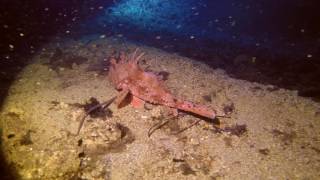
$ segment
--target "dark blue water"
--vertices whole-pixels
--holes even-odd
[[[320,15],[317,9],[318,1],[289,0],[281,1],[244,0],[240,1],[232,0],[188,0],[184,1],[174,0],[119,0],[109,1],[103,0],[79,1],[48,1],[44,0],[28,1],[11,1],[3,0],[0,7],[0,43],[2,84],[10,84],[11,80],[15,75],[27,62],[25,58],[32,55],[41,49],[41,45],[48,42],[52,39],[72,38],[76,39],[89,35],[97,35],[116,36],[124,40],[132,41],[159,48],[203,61],[214,68],[220,68],[226,70],[230,76],[257,82],[276,85],[280,87],[299,90],[301,95],[313,97],[318,97],[320,93],[319,80],[319,69]]]

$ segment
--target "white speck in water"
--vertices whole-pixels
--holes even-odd
[[[49,8],[47,7],[43,9],[45,10],[43,11],[49,11]]]
[[[101,40],[102,39],[106,37],[106,35],[100,35]]]
[[[161,39],[161,36],[156,36],[156,39]]]
[[[10,44],[9,43],[9,48],[12,49],[14,49],[14,45]]]
[[[18,34],[22,37],[25,35],[22,33]]]
[[[67,34],[69,34],[71,32],[68,30],[64,32]]]
[[[191,35],[190,38],[191,39],[195,39],[195,36]]]
[[[312,54],[308,54],[307,57],[308,58],[312,58]]]
[[[100,9],[100,10],[104,8],[103,6],[99,6],[98,9]]]
[[[8,27],[9,29],[9,26],[5,24],[4,26],[3,24],[3,28],[7,29]]]
[[[41,83],[40,82],[36,82],[36,85],[41,85]]]
[[[303,33],[305,32],[305,29],[300,29],[300,32]]]
[[[256,57],[252,57],[252,63],[255,63],[256,61]]]

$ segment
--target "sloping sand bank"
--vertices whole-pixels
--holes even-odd
[[[126,42],[121,42],[113,38],[64,42],[59,45],[53,43],[48,45],[44,51],[35,56],[31,64],[23,70],[12,87],[1,112],[2,146],[8,160],[21,179],[169,179],[317,179],[320,175],[320,104],[298,96],[296,92],[230,78],[220,69],[213,70],[197,61],[159,50]],[[232,118],[219,118],[221,131],[211,122],[202,121],[197,125],[178,134],[173,134],[193,123],[198,117],[183,113],[160,129],[154,132],[150,138],[146,135],[151,126],[166,119],[164,108],[148,104],[143,109],[135,109],[130,105],[118,110],[113,104],[107,112],[98,112],[87,119],[79,135],[75,136],[79,123],[79,119],[84,113],[84,106],[90,104],[89,100],[92,96],[101,103],[118,94],[106,77],[107,57],[115,51],[131,52],[137,47],[146,54],[141,62],[141,66],[149,70],[168,73],[167,87],[178,97],[207,105],[217,110],[218,114],[228,113]]]

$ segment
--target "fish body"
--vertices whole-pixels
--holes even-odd
[[[207,118],[214,119],[216,115],[215,111],[203,105],[196,104],[192,102],[178,99],[165,87],[164,82],[159,76],[152,72],[146,72],[140,67],[138,63],[144,53],[137,54],[137,50],[131,54],[127,56],[122,52],[118,59],[114,58],[110,58],[110,66],[108,75],[109,79],[118,91],[120,91],[119,95],[116,101],[118,108],[122,104],[129,95],[132,96],[131,101],[138,101],[167,106],[171,108],[178,109],[196,114]]]

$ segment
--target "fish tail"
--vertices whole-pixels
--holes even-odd
[[[216,117],[216,113],[215,111],[211,109],[206,106],[195,104],[189,101],[182,101],[178,100],[177,102],[176,100],[176,108],[181,110],[193,113],[210,119],[215,119]]]

